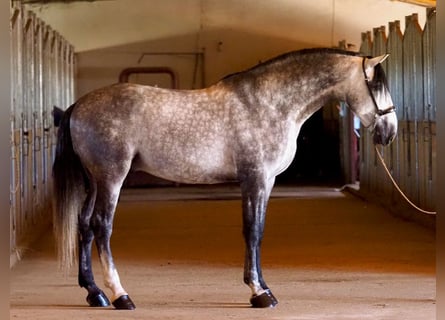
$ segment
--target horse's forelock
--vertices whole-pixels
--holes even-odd
[[[382,65],[381,64],[377,64],[374,68],[374,74],[373,78],[370,82],[370,86],[372,90],[376,91],[380,91],[387,87],[388,85],[386,76]]]

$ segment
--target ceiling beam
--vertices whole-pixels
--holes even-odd
[[[33,5],[34,4],[46,4],[63,3],[68,4],[66,3],[79,2],[87,2],[104,1],[108,1],[106,0],[11,0],[14,2],[18,2],[20,3]]]
[[[407,3],[421,6],[426,7],[436,7],[436,0],[390,0],[392,1],[396,1],[403,2]]]

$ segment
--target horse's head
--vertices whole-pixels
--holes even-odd
[[[380,63],[384,61],[388,56],[387,54],[373,58],[369,58],[363,57],[361,61],[361,72],[357,73],[353,80],[355,82],[354,87],[359,89],[351,93],[349,98],[348,103],[353,111],[358,116],[365,127],[370,127],[373,131],[373,140],[375,144],[387,145],[392,142],[395,137],[397,132],[398,122],[391,96],[388,89],[385,73]]]

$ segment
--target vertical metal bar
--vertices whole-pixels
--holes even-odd
[[[59,88],[60,94],[59,99],[59,104],[63,106],[63,108],[66,108],[66,99],[65,84],[66,86],[65,79],[65,63],[64,65],[65,59],[65,47],[64,42],[62,37],[59,33],[58,35],[58,39],[59,53],[58,61],[59,65],[58,67],[59,75],[58,73],[59,79]]]
[[[65,47],[65,56],[64,54],[65,60],[64,62],[65,66],[65,87],[64,91],[66,92],[65,97],[65,108],[67,108],[71,105],[73,101],[74,87],[74,49],[72,45],[64,39]]]
[[[54,34],[54,81],[55,79],[54,85],[55,93],[54,97],[56,105],[62,107],[60,108],[64,108],[62,101],[62,92],[60,91],[62,87],[61,80],[61,65],[60,61],[62,48],[61,47],[60,41],[60,37],[59,33],[55,31]]]
[[[360,153],[360,188],[368,192],[371,188],[370,165],[371,162],[370,155],[372,143],[372,138],[370,132],[362,127],[361,126],[360,135],[360,147],[359,145]],[[370,56],[372,51],[372,43],[371,32],[369,31],[361,34],[361,38],[360,53],[366,56]]]
[[[50,187],[51,158],[51,152],[50,148],[51,140],[51,113],[52,109],[51,88],[52,85],[51,80],[51,28],[45,25],[43,35],[43,100],[42,105],[43,109],[42,113],[43,131],[43,162],[42,166],[43,172],[42,171],[44,190],[45,198],[49,199],[51,190]]]
[[[387,73],[388,85],[396,110],[399,121],[399,133],[394,142],[390,145],[391,155],[390,170],[396,180],[398,181],[402,180],[401,167],[406,162],[401,160],[400,152],[403,141],[401,132],[405,132],[404,122],[399,119],[402,119],[404,106],[403,101],[403,39],[403,35],[400,28],[400,21],[389,22],[389,31],[387,45],[387,52],[391,55],[387,63]],[[399,196],[396,190],[393,188],[392,199],[393,203]]]
[[[64,108],[64,106],[60,105],[59,96],[59,89],[58,66],[58,57],[59,53],[58,44],[58,35],[56,31],[52,30],[51,33],[51,40],[50,44],[51,52],[51,86],[52,84],[51,97],[52,105],[60,108]],[[54,159],[55,153],[56,139],[53,139],[55,135],[51,135],[51,159]]]
[[[67,107],[73,103],[74,103],[75,97],[75,83],[74,78],[75,80],[76,61],[76,57],[75,53],[74,48],[71,44],[70,46],[69,65],[69,77],[70,81],[68,89],[69,91],[69,99],[68,103],[66,107]]]
[[[24,74],[26,55],[25,47],[26,49],[24,26],[25,14],[23,9],[21,9],[18,19],[17,26],[19,29],[18,50],[19,48],[17,63],[18,61],[17,75],[18,79],[16,101],[17,105],[16,112],[16,123],[18,123],[16,134],[17,134],[19,153],[19,166],[18,170],[19,174],[19,210],[17,213],[18,218],[17,221],[17,242],[22,232],[25,219],[26,205],[24,200],[25,190],[25,179],[26,175],[25,166],[25,161],[26,157],[25,152],[26,148],[24,145],[25,141],[23,133],[24,132],[23,121],[25,98],[25,78]]]
[[[436,76],[435,72],[436,68],[436,45],[435,41],[436,37],[436,8],[427,8],[426,13],[427,18],[423,33],[423,37],[422,41],[423,47],[423,65],[424,67],[423,71],[424,87],[424,109],[423,113],[427,116],[423,118],[425,119],[429,118],[435,122],[436,116],[435,83]]]
[[[436,18],[436,12],[435,8],[428,8],[426,13],[427,19],[424,30],[422,39],[423,55],[423,86],[424,90],[423,94],[424,108],[423,114],[427,115],[427,119],[423,121],[421,133],[423,136],[423,147],[421,151],[423,153],[424,163],[420,168],[423,178],[421,182],[425,188],[421,188],[420,201],[420,205],[431,210],[434,210],[435,188],[435,178],[436,174],[435,169],[436,150],[435,137],[435,124],[436,112],[435,89],[434,82],[436,78],[435,73],[435,56]]]
[[[404,104],[406,109],[405,120],[407,120],[406,140],[406,153],[404,156],[407,162],[407,170],[406,174],[407,180],[406,190],[408,195],[414,202],[419,203],[419,162],[418,141],[417,137],[418,131],[418,121],[424,117],[422,110],[423,108],[423,84],[418,75],[422,75],[422,50],[421,37],[422,35],[417,14],[406,17],[406,28],[404,36],[403,47],[404,89]]]
[[[24,14],[20,7],[19,10],[15,27],[17,38],[16,44],[17,48],[16,55],[16,63],[14,75],[15,82],[13,86],[14,90],[13,98],[14,112],[15,130],[14,134],[17,159],[16,161],[17,185],[15,190],[17,209],[15,212],[16,220],[16,242],[17,242],[21,229],[24,209],[23,208],[23,181],[24,177],[22,169],[24,156],[23,157],[22,138],[22,126],[23,100],[23,75],[24,43],[23,24]]]
[[[65,40],[66,42],[67,51],[66,58],[67,56],[66,66],[67,70],[66,75],[67,81],[67,85],[66,89],[67,93],[66,102],[66,107],[67,109],[72,102],[72,93],[74,68],[73,64],[74,60],[73,49],[72,45],[70,44]]]
[[[28,17],[30,25],[27,34],[29,50],[29,59],[27,97],[27,105],[26,105],[28,116],[28,129],[29,149],[28,158],[29,164],[27,168],[28,172],[28,205],[29,207],[27,219],[27,229],[35,224],[35,218],[38,208],[36,208],[37,197],[37,157],[35,145],[36,131],[36,117],[35,113],[36,107],[37,88],[36,84],[37,78],[37,43],[35,35],[36,28],[36,15],[32,12],[28,11]]]
[[[60,66],[60,80],[61,105],[65,108],[66,108],[67,102],[67,89],[66,91],[67,83],[67,79],[66,75],[67,69],[67,62],[66,64],[67,56],[67,49],[66,44],[63,38],[60,35],[59,39],[60,43],[60,60],[59,58]]]
[[[378,162],[377,156],[374,148],[370,148],[370,155],[372,159],[370,166],[372,182],[372,189],[374,193],[380,196],[387,194],[390,190],[390,182],[384,171],[380,169]],[[385,26],[381,26],[373,29],[374,37],[373,45],[372,50],[372,56],[378,56],[386,53],[386,48],[387,42],[386,31]],[[388,154],[385,148],[380,147],[380,151],[383,155],[386,161],[388,159]],[[386,61],[381,64],[386,73],[387,62]]]
[[[32,148],[32,121],[33,99],[34,89],[33,85],[34,81],[34,60],[33,62],[34,48],[33,37],[34,25],[33,14],[27,10],[24,14],[24,44],[23,48],[24,52],[23,67],[23,95],[24,101],[22,113],[22,146],[23,150],[22,175],[23,179],[22,183],[23,211],[22,229],[28,228],[32,217],[33,208],[32,203],[32,165],[33,159],[31,150]]]
[[[11,123],[11,154],[10,187],[10,199],[11,203],[10,208],[10,251],[11,255],[16,249],[17,245],[17,219],[19,218],[20,206],[20,192],[20,168],[19,141],[17,133],[17,124],[18,124],[16,115],[20,107],[19,96],[20,98],[21,78],[21,74],[20,70],[21,64],[21,56],[22,34],[21,9],[15,2],[12,9],[11,24],[11,61],[12,69],[11,73],[12,91],[11,116],[10,125]]]
[[[42,176],[43,172],[42,167],[43,160],[42,141],[43,132],[42,125],[42,115],[43,109],[42,105],[43,101],[43,33],[44,25],[42,21],[35,16],[34,44],[35,48],[34,59],[34,69],[35,75],[34,80],[33,115],[33,198],[33,205],[34,209],[33,224],[37,224],[42,217],[45,202],[43,188],[43,180]]]

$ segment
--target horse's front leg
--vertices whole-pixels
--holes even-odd
[[[248,177],[245,181],[241,182],[243,209],[243,233],[246,246],[246,250],[244,270],[244,282],[252,289],[252,296],[250,300],[252,307],[258,308],[271,307],[276,306],[278,302],[266,284],[262,276],[260,250],[264,229],[266,210],[270,193],[274,183],[274,178],[267,181],[261,179]]]

